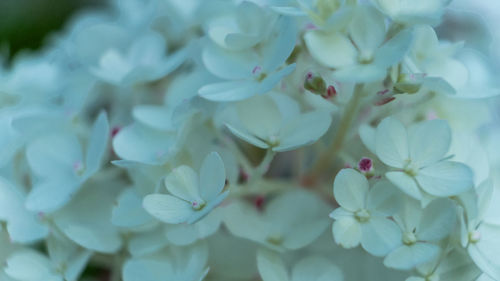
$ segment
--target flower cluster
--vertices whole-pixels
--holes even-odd
[[[347,280],[466,281],[500,281],[500,169],[498,122],[493,106],[499,93],[491,88],[475,96],[479,72],[487,76],[489,64],[476,52],[464,50],[463,44],[440,40],[434,28],[441,23],[449,0],[147,0],[113,0],[105,10],[80,12],[62,31],[52,36],[42,51],[17,55],[10,66],[0,69],[0,247],[0,281],[202,281],[338,281]],[[454,27],[442,24],[442,33]]]

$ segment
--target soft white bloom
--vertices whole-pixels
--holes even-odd
[[[6,266],[5,270],[6,274],[15,279],[21,281],[76,281],[86,265],[91,256],[92,252],[79,248],[63,237],[59,238],[52,236],[47,239],[48,257],[36,251],[29,249],[25,249],[19,250],[10,255],[6,261]]]
[[[353,169],[343,169],[336,175],[333,190],[336,200],[340,206],[330,214],[331,218],[335,219],[332,229],[336,243],[346,248],[356,247],[361,243],[362,247],[372,255],[383,256],[395,248],[400,243],[401,237],[401,231],[395,222],[387,218],[395,213],[402,198],[398,190],[387,181],[379,181],[369,190],[369,184],[365,176]]]
[[[317,196],[308,192],[300,190],[294,190],[286,193],[271,201],[265,208],[263,212],[259,212],[256,208],[242,202],[235,202],[225,208],[225,216],[224,223],[232,234],[241,237],[260,243],[270,248],[282,251],[288,249],[293,250],[301,248],[309,244],[321,235],[328,226],[327,207]]]
[[[121,26],[110,24],[97,24],[82,30],[76,38],[76,43],[77,53],[84,64],[88,66],[90,72],[99,78],[107,82],[117,85],[124,86],[148,82],[160,79],[179,66],[185,59],[187,54],[185,50],[181,50],[170,56],[166,55],[167,51],[165,39],[157,32],[150,30],[145,30],[142,34],[138,34],[137,37],[131,36],[127,30]]]
[[[408,53],[408,59],[405,60],[405,66],[413,73],[424,74],[423,80],[424,88],[431,90],[435,90],[446,89],[446,85],[440,86],[441,81],[445,80],[455,91],[446,90],[445,93],[453,94],[457,91],[462,89],[468,80],[468,70],[462,62],[453,57],[457,51],[462,47],[463,43],[459,43],[453,44],[440,42],[434,30],[431,26],[423,25],[415,28],[415,38],[413,44]]]
[[[67,205],[55,213],[50,215],[50,219],[54,222],[55,226],[71,240],[77,244],[87,249],[99,252],[108,253],[114,253],[120,249],[122,245],[122,238],[117,227],[111,224],[112,208],[116,197],[118,196],[119,188],[125,184],[123,181],[116,180],[112,182],[109,181],[103,182],[92,181],[87,183],[85,187]]]
[[[328,112],[321,110],[314,111],[306,113],[301,113],[298,103],[289,97],[282,94],[274,93],[266,95],[254,97],[230,106],[222,115],[223,120],[230,131],[238,137],[258,147],[278,152],[293,150],[303,146],[312,144],[320,138],[328,129],[331,122],[331,118]]]
[[[206,265],[208,256],[208,253],[206,244],[195,244],[188,247],[170,247],[166,250],[160,251],[154,254],[138,258],[133,258],[126,261],[122,272],[124,281],[162,281],[166,280],[179,281],[200,281],[204,279],[209,269]]]
[[[437,257],[440,251],[440,247],[435,243],[449,235],[456,225],[456,206],[448,199],[438,199],[433,201],[423,210],[421,210],[418,201],[408,198],[399,212],[393,217],[402,230],[402,238],[399,242],[399,246],[390,252],[384,259],[384,265],[391,268],[404,270],[408,270],[427,262]]]
[[[87,180],[99,170],[102,160],[105,155],[109,134],[109,127],[106,114],[101,113],[98,117],[93,126],[89,137],[84,156],[80,142],[75,134],[65,133],[51,134],[39,137],[29,144],[26,150],[26,156],[30,167],[35,175],[36,180],[33,188],[26,198],[26,206],[29,210],[43,212],[53,212],[68,203],[75,194]]]
[[[27,210],[24,204],[26,196],[21,189],[2,177],[0,177],[0,220],[5,221],[7,225],[6,229],[12,242],[25,243],[30,243],[45,238],[49,231],[48,226],[44,225],[37,214]]]
[[[201,219],[221,203],[229,194],[228,190],[224,191],[225,183],[226,179],[224,165],[223,161],[215,151],[206,156],[200,169],[199,176],[191,167],[185,166],[181,166],[174,169],[165,179],[165,185],[167,189],[172,195],[162,194],[151,194],[146,196],[143,201],[143,205],[146,211],[158,219],[164,222],[173,224],[186,222],[191,224]]]
[[[471,169],[464,164],[447,160],[445,156],[449,149],[451,138],[450,129],[446,121],[440,120],[425,121],[415,124],[407,129],[400,121],[389,116],[379,124],[376,130],[374,138],[376,154],[383,163],[395,169],[385,174],[388,179],[405,193],[418,200],[424,200],[423,204],[428,203],[432,198],[429,194],[433,196],[442,197],[457,195],[473,187],[473,175]]]
[[[258,269],[263,281],[340,281],[344,280],[341,270],[327,259],[320,256],[313,256],[305,257],[295,264],[290,275],[283,261],[277,253],[266,249],[260,249],[257,254],[257,261]]]
[[[122,191],[116,200],[116,202],[113,207],[111,221],[115,226],[135,229],[138,228],[142,228],[155,224],[153,217],[144,210],[142,206],[142,196],[136,191],[134,187],[126,189]]]
[[[212,43],[207,45],[203,50],[202,56],[205,67],[213,74],[223,80],[223,81],[203,86],[199,90],[199,95],[204,98],[214,101],[233,101],[242,100],[255,95],[264,94],[270,91],[280,82],[282,78],[290,74],[295,69],[295,64],[284,65],[286,60],[290,55],[295,47],[296,33],[295,23],[289,18],[281,17],[265,40],[252,48],[240,51],[236,51],[224,49]]]
[[[460,248],[456,248],[445,255],[441,254],[438,258],[426,264],[417,267],[416,272],[417,270],[419,276],[411,276],[405,280],[408,281],[431,281],[435,280],[444,281],[465,281],[476,280],[475,278],[482,272],[477,268],[470,258],[465,250]]]
[[[376,6],[393,20],[399,23],[404,24],[433,23],[439,23],[441,16],[444,12],[444,9],[452,0],[421,0],[417,1],[409,0],[372,0]]]
[[[500,279],[500,264],[497,258],[498,252],[500,249],[500,242],[498,238],[500,234],[500,224],[498,218],[498,204],[500,201],[500,195],[497,188],[495,189],[491,180],[486,180],[478,186],[473,194],[465,194],[460,197],[460,202],[462,202],[463,210],[461,218],[461,243],[463,247],[466,247],[470,256],[476,265],[485,273],[495,280]]]
[[[307,47],[312,57],[319,63],[327,67],[335,68],[334,77],[338,80],[344,82],[371,82],[382,80],[386,77],[388,68],[401,60],[410,46],[412,39],[412,34],[411,30],[403,30],[398,33],[388,40],[386,40],[386,28],[384,18],[377,10],[369,6],[359,6],[354,15],[349,26],[349,36],[337,30],[313,30],[306,33],[304,37]]]

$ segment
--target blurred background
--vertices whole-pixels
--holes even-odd
[[[48,34],[63,28],[65,23],[76,13],[84,10],[105,8],[107,0],[0,0],[0,49],[3,55],[7,55],[10,61],[14,55],[22,50],[37,50],[42,46]]]

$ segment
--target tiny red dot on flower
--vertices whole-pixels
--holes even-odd
[[[254,203],[255,207],[259,210],[262,210],[263,208],[263,206],[265,201],[265,197],[261,195],[259,195],[254,199]]]
[[[112,128],[111,131],[111,137],[113,138],[118,134],[121,129],[121,127],[117,126],[116,126]]]
[[[358,166],[359,170],[363,172],[367,172],[371,170],[373,166],[373,161],[369,158],[364,157],[359,161]]]

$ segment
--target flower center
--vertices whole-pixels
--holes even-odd
[[[439,275],[437,275],[433,273],[434,274],[432,274],[428,276],[427,276],[425,280],[428,281],[439,281],[440,279]]]
[[[193,209],[197,211],[198,211],[204,208],[206,204],[207,203],[202,200],[196,200],[191,202],[192,208]]]
[[[80,161],[78,161],[73,164],[73,169],[75,173],[79,176],[82,176],[85,171],[85,165]]]
[[[365,209],[361,209],[355,212],[355,218],[360,222],[367,222],[370,218],[371,217],[369,211]]]
[[[417,242],[417,238],[414,232],[405,232],[402,239],[404,244],[408,246],[415,244]]]
[[[272,234],[268,236],[267,235],[266,241],[269,243],[277,246],[282,244],[284,240],[283,236],[280,234]]]
[[[358,164],[358,167],[361,172],[366,172],[364,173],[371,171],[373,167],[373,163],[371,159],[365,157],[361,159]]]
[[[404,172],[408,175],[412,177],[413,177],[417,176],[418,168],[414,166],[411,162],[411,160],[406,160],[407,163],[404,168]]]
[[[479,231],[476,230],[469,232],[468,238],[469,236],[469,241],[472,243],[477,243],[481,239],[481,235]]]
[[[362,53],[361,51],[358,57],[358,62],[361,64],[368,64],[372,62],[373,62],[373,52],[369,51],[363,51]]]
[[[267,74],[263,72],[262,71],[262,67],[257,65],[253,68],[252,73],[255,77],[256,80],[260,82],[260,81],[264,80],[267,76]]]

